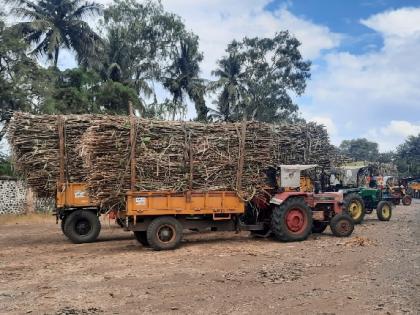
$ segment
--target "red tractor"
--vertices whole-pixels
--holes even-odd
[[[242,220],[244,225],[252,226],[255,223],[255,229],[251,231],[253,235],[266,237],[272,235],[278,240],[287,241],[297,241],[306,239],[312,233],[322,233],[329,225],[333,234],[340,237],[345,237],[351,235],[354,229],[354,221],[349,215],[342,211],[343,199],[342,193],[334,192],[322,193],[308,192],[300,191],[300,174],[301,170],[307,169],[315,166],[313,165],[281,165],[280,183],[278,188],[264,195],[255,196],[248,205]]]

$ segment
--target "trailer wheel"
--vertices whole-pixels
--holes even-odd
[[[354,221],[348,214],[342,213],[334,216],[331,220],[330,225],[333,235],[334,235],[338,237],[347,237],[351,235],[354,229],[354,225],[355,225]]]
[[[402,204],[405,206],[410,206],[412,202],[412,197],[408,195],[405,195],[402,199]]]
[[[99,234],[101,229],[101,225],[98,216],[94,212],[86,210],[76,210],[69,215],[64,222],[64,233],[72,242],[77,244],[81,243],[85,243],[94,242],[97,238]]]
[[[274,235],[278,240],[285,241],[301,241],[307,239],[311,231],[312,225],[312,214],[310,209],[302,198],[292,198],[287,200],[279,206],[277,206],[273,209],[272,220],[272,230]]]
[[[182,225],[178,220],[173,217],[163,216],[154,219],[149,225],[147,229],[147,239],[151,247],[155,250],[165,250],[174,249],[179,246],[182,239],[183,229]]]
[[[313,221],[312,229],[312,233],[323,233],[328,226],[328,222],[317,221]]]
[[[376,210],[378,219],[381,221],[388,221],[391,219],[392,213],[392,205],[390,202],[386,201],[380,201],[378,205]]]
[[[145,247],[149,247],[150,245],[147,239],[147,232],[145,231],[134,231],[134,235],[137,241]]]
[[[359,224],[362,222],[366,212],[365,209],[365,205],[362,197],[355,193],[352,193],[345,196],[343,202],[343,208],[353,219],[355,224]]]
[[[63,217],[61,220],[60,224],[61,230],[64,235],[66,235],[65,232],[65,228],[64,230],[65,224],[65,222],[67,217]]]

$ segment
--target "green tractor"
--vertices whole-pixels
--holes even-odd
[[[357,225],[363,221],[365,214],[371,214],[375,209],[377,214],[378,219],[382,221],[389,221],[392,215],[392,211],[394,204],[392,197],[384,193],[383,189],[377,188],[377,184],[372,175],[372,168],[369,166],[364,166],[357,165],[353,166],[346,166],[336,169],[331,172],[329,187],[327,190],[338,191],[343,193],[344,201],[343,207],[353,219]]]

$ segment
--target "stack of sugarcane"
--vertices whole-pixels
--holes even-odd
[[[8,138],[12,152],[13,163],[15,170],[26,178],[28,184],[32,187],[39,197],[54,197],[56,191],[60,168],[58,123],[60,118],[64,121],[64,133],[66,138],[65,149],[66,156],[64,169],[67,177],[70,182],[79,182],[84,181],[84,176],[86,175],[80,155],[76,148],[80,141],[83,134],[90,125],[93,120],[99,118],[89,115],[68,115],[64,116],[48,115],[33,115],[25,113],[15,113],[8,127]]]
[[[286,124],[274,125],[254,122],[240,123],[209,123],[148,120],[136,118],[134,122],[136,136],[135,157],[136,163],[135,188],[139,190],[168,190],[172,191],[203,190],[237,190],[243,197],[249,197],[257,191],[266,187],[266,169],[283,164],[318,164],[329,168],[331,147],[325,127],[312,123]],[[71,115],[62,117],[65,121],[65,161],[66,179],[70,182],[87,182],[92,200],[108,207],[120,204],[126,191],[130,189],[130,118],[122,116],[104,116]],[[9,138],[13,154],[15,168],[26,176],[29,184],[40,196],[54,196],[60,170],[58,126],[59,116],[35,116],[16,112],[9,128]]]
[[[266,186],[266,169],[283,164],[306,164],[317,163],[326,167],[330,165],[329,156],[330,145],[326,129],[313,123],[273,125],[248,121],[244,133],[242,123],[214,123],[206,124],[194,122],[160,121],[136,119],[136,190],[168,190],[172,191],[201,190],[240,190],[241,195],[247,197]],[[130,118],[114,117],[106,121],[100,121],[85,132],[80,148],[85,165],[88,170],[86,180],[91,190],[93,198],[104,205],[111,206],[121,202],[125,193],[130,187]],[[241,153],[243,152],[243,168],[240,167]]]

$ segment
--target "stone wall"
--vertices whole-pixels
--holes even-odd
[[[18,180],[13,178],[0,178],[0,214],[16,214],[25,213],[27,206],[27,188],[23,181]]]
[[[19,214],[31,212],[48,212],[53,210],[56,202],[52,199],[42,198],[37,198],[27,186],[24,181],[19,180],[15,178],[4,177],[0,177],[0,215],[5,214]]]

